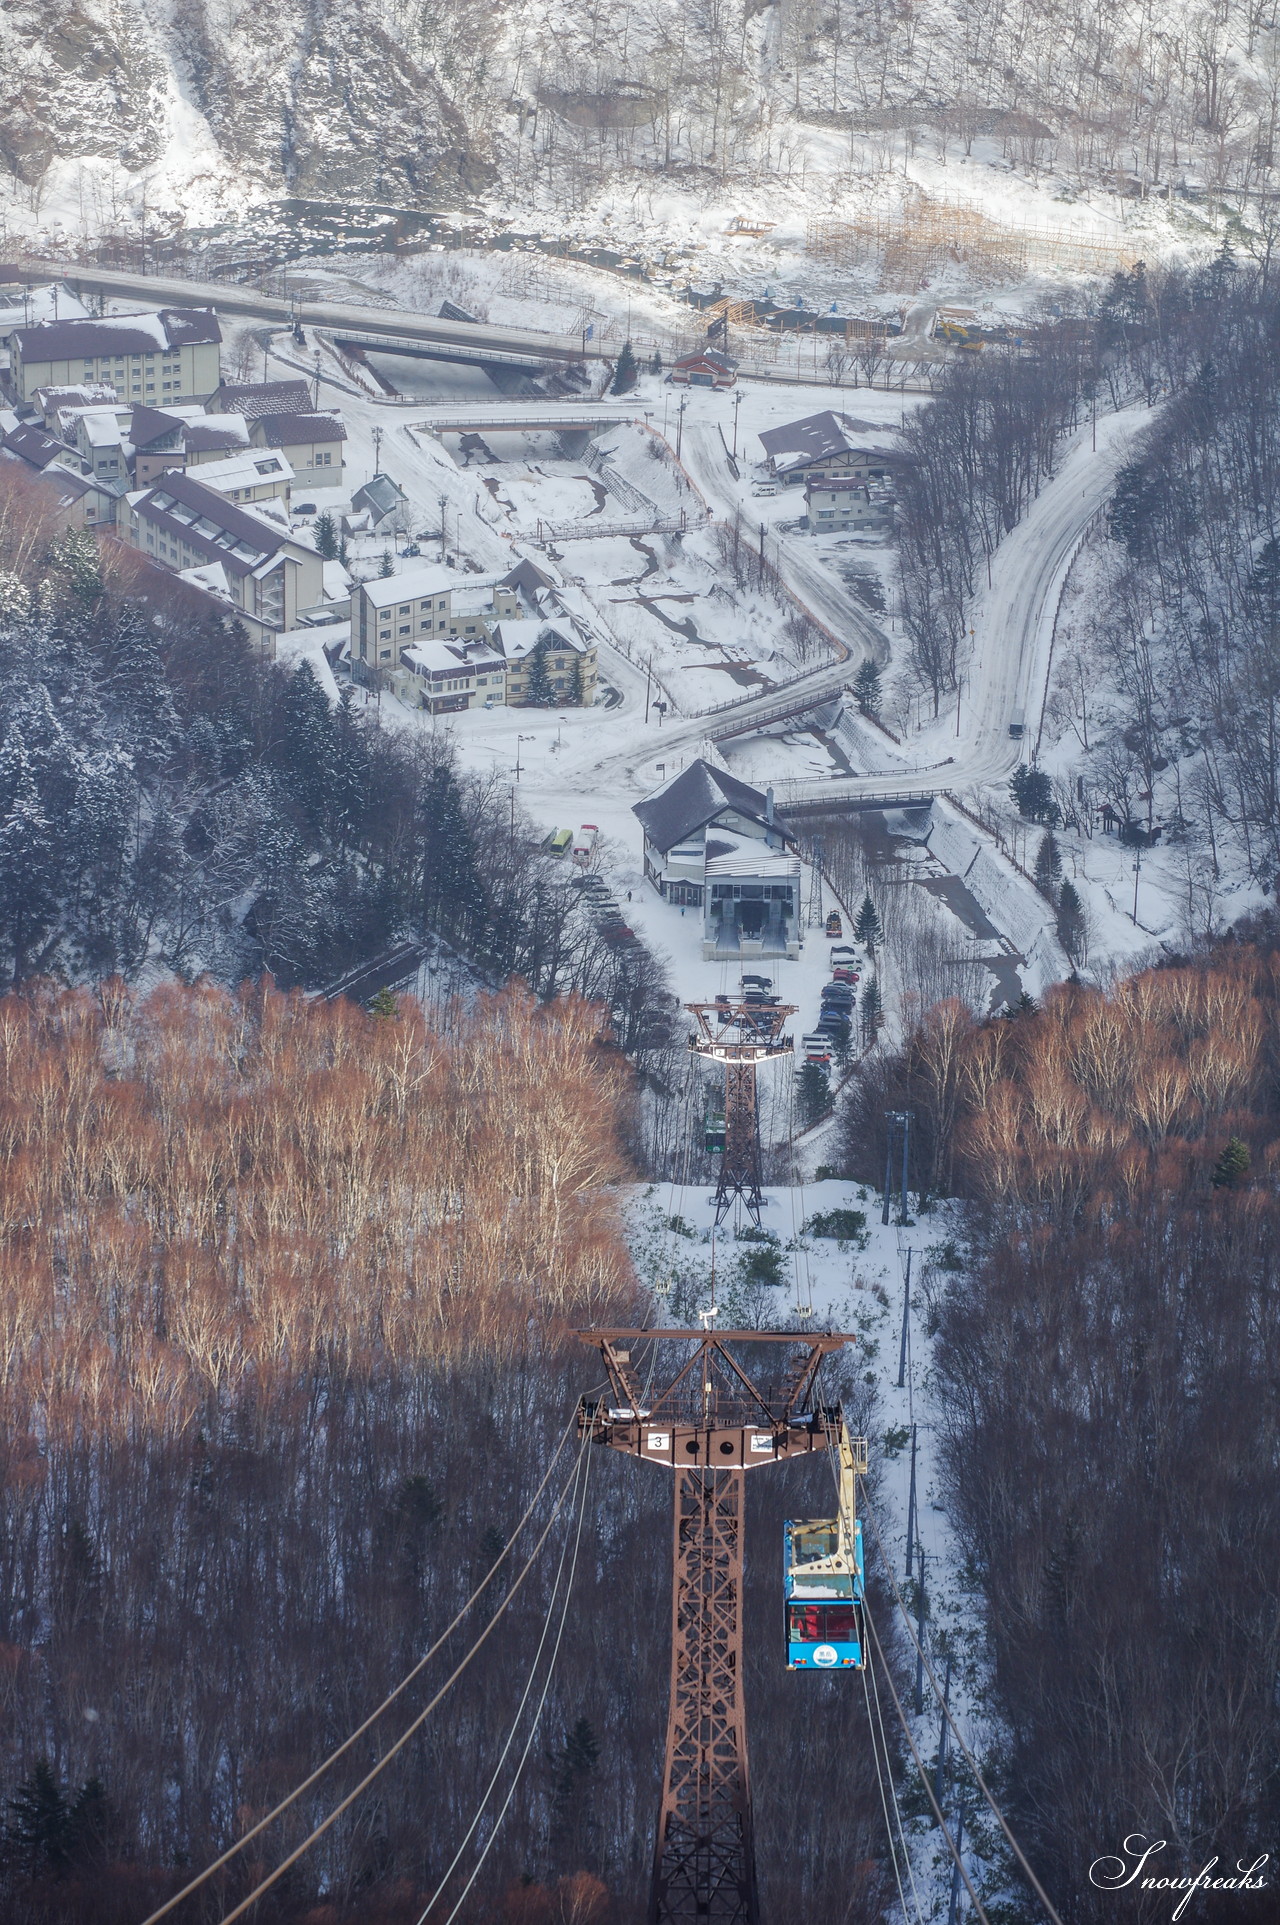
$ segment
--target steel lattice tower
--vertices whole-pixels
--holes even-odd
[[[715,1002],[685,1005],[697,1020],[698,1028],[689,1038],[689,1048],[696,1054],[723,1063],[725,1072],[725,1141],[715,1195],[717,1228],[727,1215],[735,1198],[740,1197],[758,1227],[762,1203],[761,1160],[756,1075],[759,1063],[792,1052],[792,1038],[782,1034],[783,1024],[796,1006],[724,998]]]
[[[744,1565],[743,1478],[746,1469],[825,1449],[844,1435],[839,1410],[811,1404],[821,1359],[854,1339],[844,1334],[805,1337],[756,1331],[604,1330],[578,1333],[601,1350],[609,1381],[608,1397],[579,1405],[579,1431],[594,1440],[675,1471],[670,1699],[664,1771],[648,1911],[648,1925],[759,1925],[743,1681],[741,1602]],[[643,1403],[624,1341],[679,1343],[685,1350],[673,1377]],[[776,1389],[760,1391],[726,1346],[739,1343],[789,1345],[795,1354]]]

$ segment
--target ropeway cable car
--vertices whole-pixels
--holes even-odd
[[[709,1107],[706,1114],[704,1126],[704,1145],[706,1152],[715,1155],[723,1155],[726,1145],[726,1119],[722,1108]]]
[[[840,1463],[839,1512],[836,1518],[787,1520],[784,1527],[784,1586],[787,1669],[826,1670],[863,1667],[866,1661],[864,1619],[865,1580],[861,1524],[855,1509],[855,1476],[867,1468],[866,1439],[849,1438],[842,1419],[838,1443]]]

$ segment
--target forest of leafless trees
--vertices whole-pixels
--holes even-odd
[[[934,1368],[942,1401],[947,1502],[981,1590],[995,1707],[1007,1734],[1003,1768],[1014,1825],[1069,1925],[1105,1925],[1117,1898],[1090,1885],[1087,1867],[1137,1829],[1168,1840],[1166,1873],[1196,1871],[1217,1852],[1228,1867],[1273,1849],[1280,1809],[1280,1408],[1280,1210],[1275,1183],[1280,1147],[1280,956],[1237,946],[1192,965],[1149,971],[1104,992],[1061,985],[1039,1010],[980,1023],[954,1002],[929,1011],[899,1053],[867,1072],[848,1110],[848,1152],[854,1172],[874,1181],[887,1107],[913,1108],[919,1187],[961,1196],[969,1244],[965,1266],[933,1293]],[[1223,1918],[1260,1921],[1271,1914],[1266,1898],[1224,1900]],[[1168,1912],[1135,1892],[1126,1914],[1147,1925]]]
[[[259,988],[169,987],[139,999],[116,981],[97,992],[31,989],[0,1004],[0,1796],[5,1800],[0,1909],[18,1925],[130,1925],[295,1786],[417,1660],[502,1549],[599,1365],[573,1329],[637,1314],[637,1288],[620,1230],[621,1139],[631,1082],[594,1009],[511,990],[435,1032],[407,999],[388,1016]],[[600,1451],[592,1473],[574,1612],[538,1739],[508,1818],[462,1917],[514,1925],[588,1925],[637,1917],[646,1884],[667,1685],[668,1480]],[[494,1766],[549,1606],[554,1558],[545,1555],[471,1667],[407,1750],[259,1909],[272,1921],[413,1925],[450,1862]],[[837,1681],[797,1679],[782,1670],[775,1556],[784,1512],[830,1499],[824,1466],[781,1471],[753,1500],[748,1619],[761,1855],[775,1912],[787,1894],[860,1925],[878,1918],[885,1876],[871,1763]],[[178,1918],[213,1920],[338,1801],[429,1696],[501,1602],[547,1501],[493,1590],[395,1714]],[[451,1906],[475,1860],[466,1852],[441,1904]],[[814,1849],[802,1864],[789,1847],[802,1826]]]

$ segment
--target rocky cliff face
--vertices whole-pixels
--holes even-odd
[[[177,0],[171,12],[150,11],[136,0],[21,0],[0,14],[0,160],[24,184],[36,186],[53,160],[101,158],[136,173],[162,153],[173,96],[201,115],[229,172],[246,176],[269,192],[316,198],[445,207],[481,188],[490,176],[482,145],[432,75],[391,37],[373,0],[281,0],[269,8],[239,4],[239,0]]]

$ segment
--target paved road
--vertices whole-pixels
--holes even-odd
[[[887,761],[882,773],[778,782],[779,799],[801,802],[859,800],[887,793],[920,795],[1003,783],[1034,740],[1043,708],[1057,607],[1070,564],[1085,533],[1110,494],[1132,435],[1150,419],[1146,410],[1131,410],[1098,421],[1096,452],[1085,428],[1066,452],[1058,472],[995,554],[991,585],[974,603],[974,656],[962,690],[960,736],[941,736],[936,760]],[[793,557],[798,543],[783,544],[783,567],[789,585],[803,602],[812,592],[822,620],[856,617],[860,632],[871,625],[864,613],[839,607],[839,588],[814,564],[811,576]],[[826,665],[786,686],[749,698],[740,711],[767,710],[785,693],[812,691],[815,704],[836,694],[849,677],[847,664]],[[652,744],[646,739],[628,752],[594,765],[596,781],[651,781]],[[663,732],[662,753],[693,749],[708,733],[705,715],[669,723]],[[714,486],[722,501],[728,496],[728,473],[723,488],[694,450],[699,485]],[[1026,712],[1026,736],[1020,741],[1009,735],[1009,724],[1018,708]]]
[[[319,326],[342,335],[392,337],[472,351],[489,349],[496,357],[506,353],[532,360],[580,361],[613,357],[578,335],[563,335],[509,326],[448,321],[411,310],[308,300],[294,304],[237,283],[201,282],[174,276],[145,275],[94,266],[30,260],[19,270],[25,279],[39,282],[60,277],[79,289],[174,304],[216,307],[222,311],[288,323],[296,313],[306,326]]]

